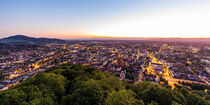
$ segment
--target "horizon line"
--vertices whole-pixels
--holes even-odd
[[[107,36],[93,35],[83,36],[85,35],[80,35],[80,37],[77,37],[77,35],[70,35],[73,37],[69,37],[63,38],[65,37],[61,38],[63,37],[34,37],[34,35],[27,35],[21,34],[17,34],[15,35],[11,35],[6,37],[0,38],[1,39],[13,36],[20,35],[31,37],[38,38],[54,38],[58,39],[71,40],[78,40],[76,39],[80,40],[83,39],[81,40],[86,39],[137,39],[135,40],[144,39],[210,39],[210,37],[125,37],[111,36]]]

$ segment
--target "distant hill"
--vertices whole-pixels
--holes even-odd
[[[16,36],[11,36],[6,38],[0,39],[0,43],[4,43],[17,44],[40,44],[55,43],[65,43],[65,41],[60,39],[46,38],[38,38],[30,37],[23,35],[14,35]]]

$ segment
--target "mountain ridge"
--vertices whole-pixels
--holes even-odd
[[[63,43],[67,42],[64,40],[53,38],[39,38],[31,37],[24,35],[16,35],[12,36],[5,38],[0,39],[0,43],[4,43],[17,44],[40,44],[55,43]]]

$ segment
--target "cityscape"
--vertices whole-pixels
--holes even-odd
[[[1,90],[4,90],[11,86],[15,85],[31,76],[35,75],[39,73],[47,70],[51,67],[67,63],[86,65],[92,66],[97,68],[105,72],[109,72],[113,73],[122,80],[126,80],[131,83],[134,83],[144,81],[152,81],[161,84],[169,85],[173,88],[177,85],[184,86],[181,82],[209,85],[210,79],[210,52],[210,43],[208,42],[199,43],[195,42],[166,42],[144,41],[132,41],[126,40],[106,41],[108,40],[100,41],[94,40],[92,41],[69,41],[63,44],[56,43],[52,43],[41,46],[17,45],[13,45],[1,44],[2,50],[0,58],[0,63],[1,75],[5,77],[1,79],[1,84],[0,86]]]
[[[0,94],[0,105],[210,105],[210,5],[210,0],[0,0]]]

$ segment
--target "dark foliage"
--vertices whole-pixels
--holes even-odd
[[[104,73],[97,69],[92,67],[70,64],[65,64],[60,66],[52,68],[45,72],[32,77],[25,81],[20,84],[13,87],[8,90],[0,92],[0,104],[3,105],[60,105],[58,104],[65,105],[146,105],[177,105],[181,104],[186,105],[209,105],[209,102],[198,95],[194,94],[183,88],[172,90],[171,89],[152,82],[145,82],[130,84],[125,81],[121,81],[116,77],[112,74],[108,73]]]

